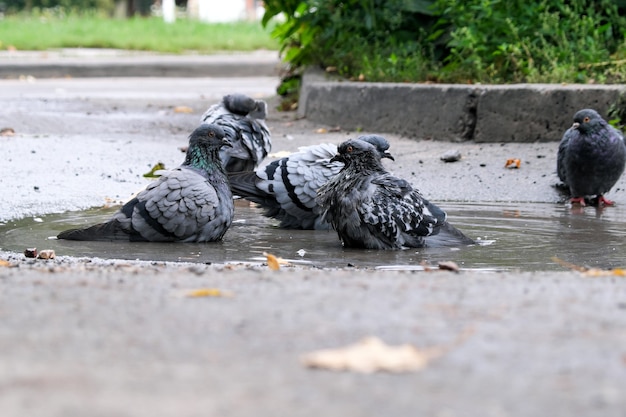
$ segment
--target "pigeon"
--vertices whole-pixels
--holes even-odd
[[[258,204],[265,209],[265,216],[280,220],[279,227],[287,229],[320,230],[330,230],[330,224],[321,220],[321,210],[316,202],[317,190],[340,171],[345,166],[342,162],[330,160],[337,154],[337,146],[329,143],[324,144],[302,147],[295,153],[281,159],[274,161],[255,172],[233,173],[228,173],[233,193],[248,200]],[[389,143],[384,137],[376,135],[365,135],[358,138],[372,143],[383,158],[393,158],[388,151]]]
[[[201,117],[202,123],[219,125],[224,131],[227,138],[233,147],[223,148],[220,152],[220,157],[227,172],[234,172],[249,171],[255,169],[269,153],[271,149],[271,139],[270,132],[264,120],[267,114],[267,105],[265,101],[253,99],[243,94],[231,94],[223,97],[220,103],[212,105]]]
[[[330,222],[337,233],[344,247],[374,249],[400,249],[410,247],[470,245],[476,243],[447,222],[447,214],[440,208],[427,200],[405,180],[395,177],[382,166],[380,154],[372,144],[358,139],[352,139],[341,144],[338,149],[338,154],[330,161],[340,161],[346,165],[339,173],[319,189],[317,201],[323,210],[323,220]],[[438,235],[441,239],[435,240]]]
[[[593,109],[582,109],[575,114],[573,125],[565,132],[559,145],[557,156],[557,172],[560,179],[569,189],[571,197],[570,203],[585,206],[585,196],[597,196],[598,205],[612,206],[614,202],[605,198],[604,194],[608,192],[618,180],[624,171],[626,160],[626,147],[622,133],[609,124]]]
[[[234,213],[234,203],[226,174],[219,158],[219,149],[230,144],[224,139],[224,131],[217,125],[202,125],[193,131],[189,138],[189,144],[185,160],[178,168],[166,172],[148,186],[113,215],[107,222],[80,229],[73,229],[61,232],[57,239],[100,241],[124,240],[130,241],[171,242],[207,242],[220,241],[231,224]]]

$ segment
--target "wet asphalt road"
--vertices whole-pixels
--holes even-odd
[[[287,267],[275,272],[258,265],[174,264],[60,257],[52,261],[27,261],[19,254],[0,252],[9,265],[0,268],[0,408],[3,416],[376,416],[430,415],[435,416],[623,416],[626,409],[626,281],[621,276],[589,277],[574,271],[485,273],[415,272]],[[0,166],[0,183],[5,197],[0,208],[0,220],[87,208],[125,199],[147,183],[141,174],[159,160],[171,167],[183,160],[179,149],[207,106],[234,89],[257,96],[272,96],[276,81],[272,78],[235,79],[105,79],[0,81],[1,127],[11,127],[17,134],[0,138],[5,159]],[[397,161],[390,169],[415,184],[433,201],[529,201],[557,204],[559,197],[553,187],[556,144],[460,144],[409,140],[388,134]],[[419,348],[450,346],[446,353],[419,372],[397,375],[384,373],[371,375],[308,369],[298,359],[308,351],[351,344],[370,334],[393,344],[411,343]],[[294,150],[299,146],[322,141],[337,142],[357,134],[295,120],[293,114],[273,114],[269,121],[275,137],[274,152]],[[231,297],[187,298],[184,292],[199,288],[219,288]],[[462,161],[445,165],[438,156],[454,147],[463,153]],[[625,205],[624,178],[609,197]],[[505,160],[520,157],[522,169],[504,169]]]

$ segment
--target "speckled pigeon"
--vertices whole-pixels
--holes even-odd
[[[475,242],[448,223],[446,213],[441,209],[427,200],[405,180],[395,177],[384,169],[380,155],[372,144],[356,139],[343,142],[338,149],[338,154],[330,161],[339,161],[345,163],[344,169],[319,189],[317,200],[323,210],[323,219],[331,223],[345,247],[376,249],[398,249],[410,247],[464,245]]]
[[[273,162],[255,172],[236,173],[228,174],[234,195],[238,195],[258,204],[265,209],[265,215],[280,220],[279,227],[291,229],[307,229],[326,230],[330,229],[330,224],[321,220],[321,210],[315,201],[318,189],[341,170],[345,164],[338,161],[330,162],[337,152],[337,145],[326,143],[317,145],[302,147],[297,152]],[[384,137],[376,135],[366,135],[359,138],[368,141],[375,146],[382,157],[394,159],[388,152],[389,144]]]
[[[271,139],[270,132],[264,120],[267,114],[267,105],[265,101],[253,99],[243,94],[231,94],[223,97],[220,103],[212,105],[203,115],[201,119],[203,123],[219,125],[224,130],[226,138],[230,141],[232,147],[224,148],[220,151],[220,156],[227,172],[234,172],[249,171],[255,169],[271,150]]]
[[[201,125],[190,135],[188,148],[185,160],[181,166],[165,173],[128,202],[107,222],[82,229],[67,230],[58,235],[58,239],[108,241],[113,240],[166,242],[210,242],[220,240],[231,224],[234,212],[232,195],[225,172],[218,155],[221,147],[228,144],[220,127],[215,125]]]
[[[622,133],[606,122],[594,109],[584,109],[577,112],[574,117],[574,123],[564,134],[559,146],[557,156],[557,172],[561,181],[570,188],[571,202],[585,205],[585,196],[597,196],[597,205],[614,205],[613,201],[606,199],[603,195],[608,192],[618,180],[624,171],[626,160],[626,147]]]

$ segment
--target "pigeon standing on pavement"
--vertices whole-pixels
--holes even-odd
[[[229,173],[229,178],[233,193],[258,204],[265,209],[265,215],[280,220],[279,227],[288,229],[325,230],[330,229],[330,224],[322,221],[320,208],[316,202],[317,190],[337,174],[345,166],[341,161],[330,161],[337,153],[337,145],[326,143],[317,145],[302,147],[295,153],[275,161],[260,169],[255,172]],[[389,143],[384,137],[376,135],[366,135],[358,138],[368,142],[375,146],[382,158],[394,158],[388,153]]]
[[[356,139],[352,139],[341,144],[338,149],[338,154],[330,161],[339,161],[346,164],[340,173],[320,188],[317,200],[323,210],[323,219],[331,223],[345,247],[375,249],[399,249],[409,247],[465,245],[475,242],[448,223],[446,213],[438,207],[427,200],[405,180],[393,176],[383,168],[380,154],[372,144]]]
[[[597,196],[597,205],[614,205],[613,201],[606,199],[603,195],[608,192],[618,180],[624,171],[626,160],[626,147],[622,133],[606,122],[594,109],[584,109],[577,112],[574,117],[574,123],[564,134],[559,146],[557,156],[557,172],[561,181],[570,188],[571,202],[585,206],[585,196]]]
[[[181,166],[165,173],[128,202],[106,222],[82,229],[73,229],[62,232],[56,237],[71,240],[109,241],[116,240],[163,242],[210,242],[220,240],[231,225],[234,212],[233,199],[226,174],[219,158],[219,150],[229,143],[225,140],[223,130],[217,125],[201,125],[189,136],[189,144],[185,160]]]
[[[256,168],[271,150],[271,139],[270,132],[265,122],[267,114],[267,105],[265,101],[253,99],[243,94],[231,94],[223,97],[220,103],[212,105],[201,117],[202,123],[219,125],[224,131],[226,137],[233,147],[221,149],[220,156],[227,172],[234,172],[249,171]]]

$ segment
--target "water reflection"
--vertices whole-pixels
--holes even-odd
[[[441,261],[453,260],[463,268],[494,270],[563,270],[551,258],[555,257],[580,265],[603,268],[624,266],[623,257],[626,252],[626,212],[620,207],[612,207],[601,210],[592,207],[576,210],[563,205],[506,203],[476,204],[446,202],[440,205],[448,212],[451,222],[471,237],[487,244],[461,248],[413,249],[398,251],[383,251],[343,249],[334,232],[280,230],[274,227],[275,222],[262,216],[260,210],[240,201],[236,208],[236,220],[222,242],[205,244],[138,243],[122,242],[79,242],[47,239],[64,229],[92,224],[108,219],[115,209],[102,209],[43,216],[36,221],[33,217],[0,225],[0,249],[21,252],[26,248],[54,249],[58,255],[163,261],[183,261],[207,263],[263,263],[263,252],[269,252],[293,262],[321,268],[344,267],[391,269],[421,269],[423,265],[435,265]]]

